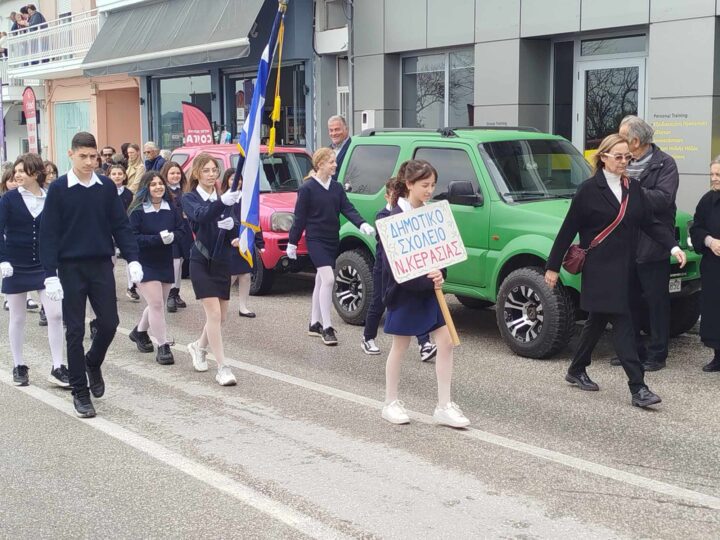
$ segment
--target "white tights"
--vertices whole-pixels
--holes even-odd
[[[332,292],[334,280],[334,274],[333,269],[329,266],[318,267],[316,272],[315,284],[312,297],[311,324],[321,321],[324,329],[332,326],[331,314],[332,312]]]
[[[201,300],[206,316],[206,322],[199,340],[199,345],[202,349],[209,347],[215,358],[218,364],[218,368],[222,367],[225,363],[224,349],[221,330],[222,324],[226,321],[229,302],[218,298],[204,298]]]
[[[438,389],[438,405],[444,406],[451,402],[451,384],[453,369],[453,345],[447,326],[443,326],[431,334],[437,346],[436,369],[436,374]],[[398,399],[398,389],[402,359],[410,344],[411,336],[403,336],[393,335],[392,346],[386,362],[386,404]]]
[[[173,258],[173,262],[175,281],[173,287],[179,290],[181,286],[182,269],[183,263],[183,258]]]
[[[9,336],[11,352],[15,366],[26,365],[23,354],[24,334],[26,318],[26,306],[27,294],[22,292],[17,294],[8,294],[6,297],[9,309]],[[53,369],[61,366],[63,358],[63,338],[62,303],[50,300],[42,289],[39,293],[40,300],[44,308],[48,323],[48,338],[53,365]]]
[[[150,329],[150,333],[157,341],[160,346],[168,343],[167,336],[166,323],[164,313],[166,303],[172,284],[155,281],[143,282],[137,284],[138,291],[147,304],[137,325],[138,331],[144,332]]]
[[[250,311],[247,306],[250,290],[252,274],[250,273],[236,275],[231,277],[231,286],[237,279],[239,291],[239,310],[243,313],[247,313]]]

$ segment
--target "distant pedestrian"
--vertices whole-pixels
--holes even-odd
[[[106,175],[109,168],[114,162],[113,157],[116,152],[115,149],[111,146],[105,146],[101,152],[102,163],[101,167],[103,171],[104,171]]]
[[[159,171],[167,160],[160,155],[160,148],[152,141],[147,141],[143,147],[145,158],[144,166],[147,171],[154,170]]]
[[[711,162],[711,174],[710,191],[701,198],[697,206],[690,231],[693,247],[695,251],[702,255],[700,266],[702,284],[701,303],[700,337],[704,345],[714,350],[714,358],[701,369],[706,372],[715,372],[720,371],[720,155]]]
[[[59,174],[56,164],[48,160],[44,160],[44,167],[46,176],[45,181],[45,185],[48,186],[55,180],[58,178]]]
[[[334,153],[337,166],[335,172],[332,177],[333,180],[337,180],[342,164],[351,141],[349,133],[349,128],[344,117],[336,114],[328,119],[328,132],[331,142],[331,147]]]
[[[333,150],[329,148],[320,148],[314,154],[312,158],[314,173],[299,189],[294,212],[295,219],[289,234],[286,252],[290,259],[297,259],[297,246],[304,231],[309,255],[316,269],[315,285],[312,297],[311,317],[307,335],[321,338],[325,345],[336,346],[338,341],[331,319],[335,261],[339,252],[340,214],[345,217],[366,235],[374,235],[376,230],[366,222],[349,201],[343,187],[332,179],[337,167]]]
[[[126,171],[128,179],[128,189],[134,193],[137,191],[137,187],[141,178],[146,171],[142,158],[139,145],[135,144],[130,144],[127,149],[128,157],[128,164],[126,168]]]
[[[108,170],[108,175],[115,185],[117,190],[118,195],[122,201],[124,210],[127,211],[133,199],[133,193],[126,187],[127,183],[127,176],[125,172],[125,168],[120,164],[112,164]]]

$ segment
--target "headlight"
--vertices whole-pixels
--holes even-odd
[[[289,212],[274,212],[271,217],[271,230],[277,232],[289,232],[294,222],[294,214]]]

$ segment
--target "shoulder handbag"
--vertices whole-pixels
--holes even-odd
[[[582,271],[587,252],[596,247],[608,237],[615,229],[623,219],[627,208],[629,193],[628,192],[622,200],[618,214],[614,221],[594,238],[587,249],[581,248],[579,244],[572,244],[566,253],[561,266],[570,274],[577,274]],[[622,177],[622,183],[626,190],[628,189],[628,181],[627,177]]]

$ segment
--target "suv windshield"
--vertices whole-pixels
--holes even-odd
[[[311,160],[304,153],[289,153],[261,154],[260,183],[259,192],[293,192],[298,190],[304,178],[312,168]],[[239,160],[239,154],[234,154],[230,157],[232,166],[236,167]]]
[[[580,184],[592,175],[590,166],[581,154],[566,140],[516,140],[485,143],[479,145],[480,154],[500,196],[507,202],[515,202],[554,198],[567,198],[572,197]]]

